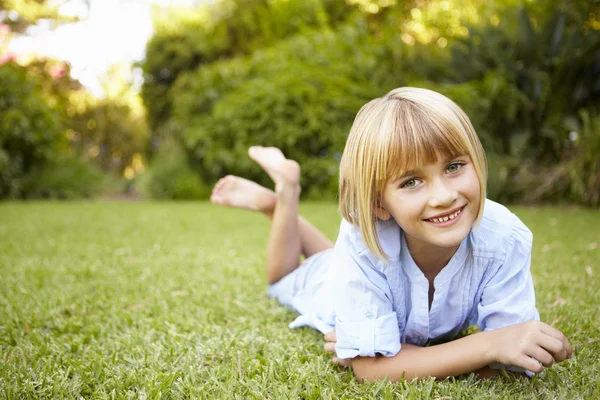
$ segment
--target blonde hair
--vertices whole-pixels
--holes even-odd
[[[484,150],[468,117],[454,102],[439,93],[426,89],[403,87],[391,91],[383,97],[374,99],[361,108],[354,121],[340,162],[340,198],[339,205],[342,216],[354,225],[358,225],[364,241],[373,254],[389,263],[389,259],[382,249],[377,232],[377,217],[375,212],[380,203],[383,191],[390,179],[394,179],[416,166],[435,163],[439,155],[449,158],[467,154],[471,159],[480,184],[481,200],[476,224],[481,220],[485,200],[487,173],[487,164]]]

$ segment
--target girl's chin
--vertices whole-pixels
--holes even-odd
[[[451,232],[447,232],[442,234],[438,232],[433,234],[427,235],[428,240],[430,243],[440,247],[449,248],[459,246],[462,241],[468,236],[469,232],[468,230],[464,231],[460,230],[455,230]]]

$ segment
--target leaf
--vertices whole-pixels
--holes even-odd
[[[521,7],[519,14],[518,35],[518,39],[520,47],[520,54],[521,58],[528,59],[536,58],[535,56],[538,49],[535,48],[535,43],[536,35],[532,25],[531,20],[529,16],[525,7]]]

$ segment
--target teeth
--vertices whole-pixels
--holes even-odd
[[[455,218],[461,213],[461,208],[454,213],[450,215],[442,217],[436,218],[431,218],[430,221],[435,222],[445,222],[449,220],[451,220]]]

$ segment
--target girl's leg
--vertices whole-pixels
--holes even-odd
[[[279,149],[272,147],[264,148],[260,146],[254,146],[249,149],[249,156],[261,166],[274,182],[277,199],[272,217],[272,224],[267,247],[267,279],[270,284],[276,282],[294,270],[299,266],[302,244],[298,219],[298,204],[300,192],[300,167],[296,161],[286,159]],[[318,247],[310,245],[311,250]]]
[[[275,192],[249,180],[236,176],[228,175],[218,181],[214,188],[210,198],[211,202],[215,204],[229,207],[261,212],[268,218],[272,220],[278,196]],[[297,226],[302,248],[302,254],[307,258],[319,252],[333,247],[333,243],[320,231],[304,218],[302,216],[298,216]]]
[[[306,259],[307,258],[315,254],[334,247],[334,243],[327,238],[323,233],[301,216],[298,216],[298,230],[300,235],[302,247],[302,253]]]

